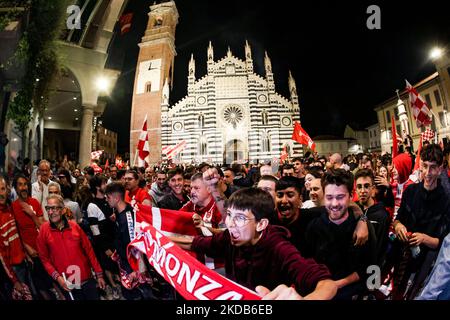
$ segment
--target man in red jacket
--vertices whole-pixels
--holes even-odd
[[[96,286],[96,281],[92,278],[91,267],[95,271],[98,286],[102,289],[106,287],[102,270],[87,236],[77,223],[68,220],[62,213],[64,206],[64,202],[61,196],[57,195],[52,195],[47,198],[47,204],[46,209],[49,215],[49,221],[42,225],[37,240],[38,251],[43,264],[46,270],[59,284],[63,288],[66,299],[72,299],[68,292],[72,294],[74,300],[98,300],[99,298]]]

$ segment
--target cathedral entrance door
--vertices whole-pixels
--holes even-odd
[[[233,139],[228,142],[225,147],[224,156],[224,164],[230,164],[234,162],[234,161],[241,162],[245,162],[245,147],[244,143],[240,140],[236,139]]]

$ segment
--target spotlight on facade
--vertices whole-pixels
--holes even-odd
[[[103,77],[98,77],[96,81],[96,85],[98,90],[104,92],[108,90],[109,86],[109,82],[107,78]]]
[[[430,58],[433,60],[439,59],[443,54],[443,50],[440,48],[436,47],[432,49],[430,53]]]

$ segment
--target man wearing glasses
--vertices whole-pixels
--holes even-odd
[[[269,222],[275,214],[275,207],[273,199],[268,192],[255,188],[246,188],[235,192],[229,199],[227,205],[225,222],[228,230],[210,237],[198,236],[192,239],[171,237],[184,249],[190,249],[214,258],[224,258],[226,277],[269,298],[322,299],[332,299],[337,289],[327,268],[323,265],[317,264],[314,260],[303,258],[298,250],[289,242],[287,229],[279,226],[270,225]],[[294,286],[295,290],[282,285]],[[280,294],[280,292],[288,292],[288,295]]]
[[[84,232],[76,222],[68,220],[63,214],[64,202],[62,197],[58,195],[52,195],[47,198],[46,209],[49,215],[49,221],[42,225],[37,241],[37,245],[41,260],[47,272],[60,286],[64,290],[64,294],[67,300],[99,300],[97,285],[103,290],[106,286],[103,277],[103,273],[89,240]],[[97,280],[92,277],[91,268],[94,269]]]

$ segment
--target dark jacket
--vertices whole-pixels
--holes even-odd
[[[404,191],[401,204],[396,219],[400,221],[406,227],[409,232],[417,232],[424,233],[435,238],[439,238],[440,244],[442,244],[442,241],[449,232],[450,222],[450,203],[449,198],[439,180],[437,186],[434,190],[428,191],[424,188],[423,182],[411,185]],[[421,246],[421,249],[426,249]]]
[[[227,278],[231,279],[248,288],[253,289],[258,285],[262,285],[272,290],[281,284],[289,285],[295,285],[296,290],[302,295],[306,295],[314,291],[316,286],[319,281],[332,278],[326,266],[317,263],[312,259],[304,259],[289,240],[289,231],[282,227],[269,225],[263,232],[259,241],[253,246],[244,246],[236,247],[231,244],[229,230],[209,237],[198,236],[193,239],[192,250],[216,258],[225,257],[225,269]]]
[[[388,242],[388,237],[389,229],[391,221],[389,213],[386,210],[383,203],[377,203],[370,207],[365,212],[366,216],[367,214],[368,219],[373,227],[376,240],[376,255],[377,265],[381,266],[384,260],[386,253]],[[364,208],[360,206],[363,211],[364,213]]]
[[[178,210],[182,208],[184,204],[185,204],[190,200],[186,197],[187,196],[183,194],[183,201],[177,198],[173,192],[170,192],[170,193],[164,196],[158,203],[158,207],[163,209]]]
[[[127,246],[131,241],[130,236],[130,232],[134,233],[134,211],[131,205],[127,204],[126,208],[118,214],[116,219],[117,229],[115,240],[115,245],[117,252],[120,257],[121,265],[123,269],[129,273],[133,271],[130,266],[127,259]],[[129,225],[129,220],[130,222],[133,225]]]

